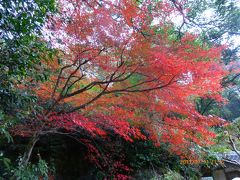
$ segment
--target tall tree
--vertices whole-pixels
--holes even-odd
[[[55,34],[48,39],[59,50],[53,61],[46,62],[45,65],[52,71],[48,82],[38,84],[31,89],[36,92],[39,99],[38,103],[45,108],[44,112],[29,120],[27,124],[15,126],[14,133],[33,138],[29,150],[24,157],[25,165],[29,160],[34,145],[41,136],[53,133],[69,135],[74,138],[81,133],[90,139],[77,139],[87,146],[95,160],[101,155],[91,140],[93,138],[109,141],[108,134],[115,134],[127,141],[133,142],[134,139],[150,139],[157,145],[168,143],[171,151],[183,157],[197,156],[196,145],[204,146],[211,144],[214,133],[210,131],[210,127],[221,124],[221,119],[215,116],[204,116],[195,109],[195,98],[200,97],[207,97],[218,101],[222,101],[220,94],[222,90],[221,81],[226,72],[221,63],[221,53],[224,47],[220,46],[212,46],[200,40],[199,36],[186,32],[180,39],[175,31],[171,17],[179,13],[184,17],[187,10],[179,8],[181,4],[170,1],[134,1],[130,0],[114,1],[103,1],[60,0],[59,5],[61,13],[51,19],[48,23],[48,32]],[[115,168],[121,168],[119,163]],[[21,90],[27,87],[21,86]]]
[[[42,30],[46,20],[51,13],[56,12],[56,6],[55,1],[51,0],[6,0],[0,0],[0,77],[0,144],[1,148],[0,167],[1,165],[0,172],[4,167],[3,163],[10,162],[8,161],[3,161],[2,153],[6,154],[3,147],[10,146],[5,141],[6,136],[9,143],[12,139],[8,129],[18,123],[24,123],[27,117],[35,114],[35,111],[38,111],[36,101],[37,98],[29,88],[22,89],[18,88],[23,84],[31,86],[37,81],[45,81],[47,76],[47,71],[44,71],[44,67],[42,62],[44,57],[49,60],[53,51],[47,47],[47,43],[43,41]]]

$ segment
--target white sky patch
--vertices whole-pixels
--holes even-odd
[[[191,83],[192,81],[193,83],[193,76],[191,72],[186,72],[188,73],[184,73],[183,72],[182,77],[181,79],[177,81],[180,85],[187,85]]]
[[[198,18],[199,18],[198,23],[208,24],[209,23],[206,28],[215,28],[215,24],[210,22],[213,21],[217,18],[218,18],[213,8],[211,8],[206,10],[201,14],[200,14]],[[226,44],[227,45],[232,49],[237,48],[235,47],[240,46],[240,36],[238,35],[230,35],[227,33],[222,36],[222,44]],[[176,13],[171,15],[171,19],[175,26],[179,27],[181,26],[183,22],[183,18],[181,14],[178,14]],[[191,33],[196,34],[200,34],[202,31],[203,30],[198,27],[190,27],[190,28],[185,26],[185,29],[183,26],[183,30],[186,30]],[[240,0],[228,0],[230,1],[225,4],[228,5],[232,2],[238,7],[240,8]],[[155,25],[159,24],[159,21],[156,17],[151,24]],[[212,1],[207,1],[210,2]]]

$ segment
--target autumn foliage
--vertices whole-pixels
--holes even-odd
[[[132,143],[135,139],[153,140],[156,146],[161,146],[161,143],[168,143],[172,152],[185,157],[189,157],[195,154],[194,149],[195,145],[205,146],[211,144],[214,133],[210,131],[210,127],[217,125],[222,122],[218,117],[201,115],[195,108],[195,100],[200,97],[213,99],[217,101],[223,101],[220,95],[221,89],[221,79],[227,73],[221,64],[221,46],[215,47],[201,42],[195,34],[186,33],[180,38],[174,31],[174,25],[170,17],[180,13],[170,1],[155,2],[148,0],[142,2],[131,0],[112,1],[78,0],[59,0],[60,14],[50,18],[46,28],[49,34],[53,33],[48,39],[53,46],[58,49],[58,55],[44,64],[51,70],[51,76],[47,82],[38,84],[33,89],[38,96],[42,104],[49,102],[47,108],[32,121],[38,123],[21,126],[18,132],[29,136],[37,132],[41,134],[54,133],[85,133],[95,138],[102,138],[108,142],[108,134],[114,134]],[[88,146],[90,153],[97,154],[97,148],[86,139],[78,139]]]

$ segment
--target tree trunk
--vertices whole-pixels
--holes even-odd
[[[21,163],[22,166],[27,166],[27,165],[29,161],[34,147],[36,143],[39,139],[39,135],[38,134],[34,134],[34,135],[29,143],[27,147],[27,150],[25,152],[22,160]]]

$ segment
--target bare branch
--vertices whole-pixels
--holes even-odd
[[[229,136],[229,143],[233,149],[233,150],[240,158],[240,153],[237,149],[235,144],[230,134],[228,132]]]
[[[123,89],[114,90],[106,92],[106,94],[114,93],[119,92],[126,92],[130,93],[135,92],[143,92],[150,91],[154,90],[161,89],[168,86],[172,83],[176,81],[174,81],[175,76],[173,76],[167,83],[163,85],[150,88],[139,89],[135,89],[131,90],[131,88],[139,86],[145,83],[147,83],[152,81],[154,80],[142,82],[136,85],[131,86]]]

